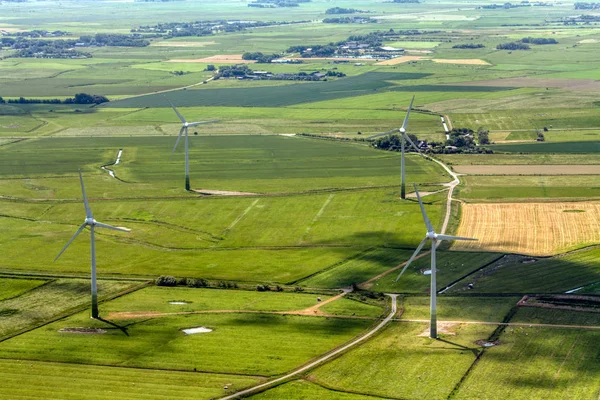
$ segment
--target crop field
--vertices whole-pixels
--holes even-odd
[[[305,380],[298,380],[274,388],[259,394],[249,397],[254,400],[276,400],[284,398],[290,398],[306,400],[312,399],[331,400],[373,400],[380,399],[380,397],[345,392],[341,392],[337,390],[330,390],[324,387]]]
[[[591,202],[575,203],[558,203],[529,203],[463,204],[461,211],[461,220],[458,231],[459,236],[478,238],[478,241],[464,242],[457,242],[451,247],[456,250],[482,250],[543,256],[555,254],[597,243],[600,239],[600,229],[599,220],[600,204]]]
[[[438,317],[440,321],[466,321],[489,322],[501,322],[505,316],[516,303],[521,299],[518,297],[480,297],[470,296],[467,301],[464,297],[450,297],[442,295],[438,297]],[[408,320],[428,320],[430,315],[429,313],[430,301],[429,297],[419,296],[407,296],[403,298],[401,319]],[[525,322],[531,322],[527,318]]]
[[[0,301],[20,296],[24,293],[36,288],[46,283],[46,280],[26,279],[2,278],[0,276]]]
[[[561,165],[557,166],[541,165],[508,165],[504,166],[492,165],[478,165],[474,166],[457,166],[453,169],[459,174],[478,175],[596,175],[600,174],[600,165]]]

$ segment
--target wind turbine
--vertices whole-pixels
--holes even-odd
[[[187,122],[185,118],[181,115],[173,104],[169,99],[165,97],[181,121],[182,125],[177,139],[171,155],[173,155],[184,132],[185,132],[185,189],[190,192],[189,166],[188,136],[188,128],[198,126],[198,125],[212,123],[217,121],[191,122],[192,123]]]
[[[96,270],[95,238],[94,233],[96,227],[100,227],[125,232],[129,232],[130,230],[126,228],[116,227],[98,222],[94,218],[87,199],[81,172],[79,171],[80,180],[83,198],[86,214],[86,218],[84,222],[56,257],[54,261],[57,261],[63,253],[74,240],[83,230],[86,226],[90,226],[91,242],[91,286],[92,308],[92,318],[97,319],[99,316],[98,310],[97,293]]]
[[[398,132],[401,134],[401,198],[404,199],[406,198],[405,184],[405,140],[407,140],[412,147],[422,156],[423,156],[420,150],[410,138],[406,132],[409,116],[411,111],[415,96],[413,96],[407,111],[402,127],[383,133],[372,136],[367,139],[372,139],[377,137],[389,135]]]
[[[437,338],[437,333],[436,296],[437,292],[436,285],[436,249],[440,242],[444,240],[450,241],[453,240],[477,240],[477,239],[441,234],[436,233],[427,215],[415,183],[414,183],[415,192],[420,206],[421,211],[427,230],[426,236],[420,243],[417,248],[395,280],[397,282],[424,246],[427,240],[431,240],[431,273],[430,296],[430,338]]]

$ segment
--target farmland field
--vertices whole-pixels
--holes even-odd
[[[401,1],[260,0],[248,2],[64,0],[0,1],[0,396],[9,399],[218,399],[272,380],[262,391],[242,395],[254,399],[359,400],[392,399],[550,399],[599,400],[598,333],[600,322],[596,298],[600,293],[600,71],[600,20],[596,3],[528,2],[497,4],[452,0],[441,3]],[[429,242],[397,283],[396,276],[427,232],[412,184],[418,188],[435,232],[478,238],[475,242],[443,242],[436,253],[438,338],[429,338],[431,263]],[[85,217],[78,171],[83,177],[93,217],[107,224],[131,228],[130,233],[95,230],[100,319],[90,319],[90,232],[85,228],[59,260],[53,261]],[[408,153],[405,168],[408,197],[400,199],[400,152],[393,139],[371,137],[400,127],[414,95],[407,132],[432,159]],[[187,120],[209,122],[189,128],[190,191],[184,190],[184,143],[173,149],[182,122],[166,100],[172,101]]]
[[[550,255],[597,243],[600,239],[600,229],[599,220],[600,205],[592,202],[571,203],[467,204],[463,205],[461,222],[458,231],[459,236],[480,238],[476,242],[457,242],[451,247],[456,250],[479,250],[536,255]]]

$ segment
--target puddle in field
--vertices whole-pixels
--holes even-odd
[[[423,271],[423,275],[431,275],[432,273],[432,272],[430,269],[428,270]]]
[[[187,335],[202,333],[208,333],[213,331],[212,329],[204,327],[198,327],[194,328],[190,328],[181,330]]]
[[[192,302],[186,301],[181,301],[177,300],[179,301],[170,301],[169,304],[174,305],[182,305],[189,304]]]

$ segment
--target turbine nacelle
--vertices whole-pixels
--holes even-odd
[[[88,225],[96,225],[97,221],[93,218],[86,218],[85,220],[85,224]]]
[[[403,127],[402,126],[399,130],[399,131],[401,134],[405,134],[406,133],[406,129]]]
[[[431,240],[436,240],[437,238],[437,233],[433,232],[435,231],[431,231],[426,233],[426,238],[430,239]]]

